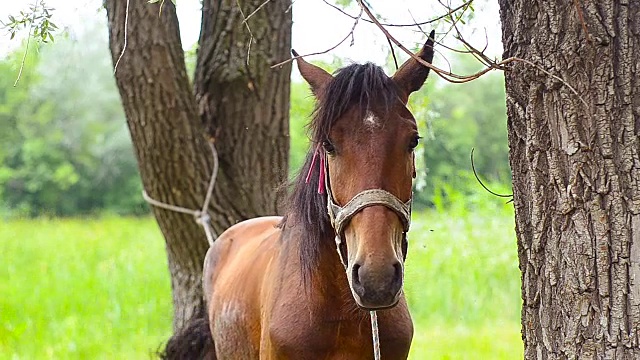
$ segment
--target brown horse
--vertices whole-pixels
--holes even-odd
[[[420,88],[428,76],[429,69],[411,57],[391,78],[373,64],[353,64],[341,69],[334,76],[298,57],[298,67],[318,100],[311,126],[314,146],[308,154],[301,173],[294,185],[288,213],[283,217],[262,217],[241,222],[225,231],[208,251],[204,264],[203,286],[208,308],[207,318],[173,337],[167,345],[165,357],[187,359],[202,358],[217,359],[373,359],[373,349],[368,310],[378,310],[380,347],[383,359],[407,359],[413,333],[413,326],[402,290],[404,261],[407,250],[406,233],[409,227],[412,180],[415,176],[414,153],[419,138],[415,119],[406,107],[409,95]],[[433,33],[417,56],[428,62],[433,58]]]

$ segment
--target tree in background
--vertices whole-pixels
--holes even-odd
[[[551,76],[537,68],[520,63],[505,73],[507,99],[509,139],[520,266],[522,273],[522,330],[526,359],[640,359],[640,152],[639,135],[640,105],[640,27],[640,2],[545,1],[540,2],[500,0],[505,57],[518,57],[535,63],[556,76]]]
[[[274,99],[281,102],[283,94],[263,100],[252,73],[276,73],[262,82],[281,81],[280,70],[265,69],[278,58],[271,56],[268,62],[261,57],[275,52],[253,44],[249,65],[245,62],[249,35],[246,28],[233,28],[244,42],[222,47],[217,43],[206,58],[203,51],[187,51],[187,69],[194,69],[196,98],[201,102],[197,124],[191,124],[192,116],[179,107],[185,106],[189,112],[192,95],[185,95],[184,90],[168,91],[167,85],[152,78],[157,75],[164,81],[167,74],[176,77],[167,84],[183,90],[182,66],[171,67],[180,62],[182,51],[178,39],[173,5],[151,16],[148,9],[158,10],[156,5],[130,9],[130,28],[127,32],[129,43],[118,69],[121,92],[130,113],[129,126],[137,148],[143,174],[151,174],[147,189],[153,198],[198,209],[208,179],[210,168],[209,152],[196,130],[204,124],[209,137],[216,140],[222,160],[221,176],[212,210],[218,212],[213,224],[218,232],[230,224],[247,217],[275,212],[277,197],[263,195],[285,182],[282,169],[265,169],[271,180],[257,186],[250,170],[263,168],[254,165],[264,161],[274,163],[265,149],[286,149],[287,140],[281,138],[282,118],[278,113],[272,127],[257,127],[271,110],[266,103]],[[35,99],[51,99],[43,109],[39,127],[30,122],[30,142],[40,142],[40,157],[33,158],[34,169],[42,169],[42,164],[54,163],[60,170],[48,170],[43,176],[29,171],[29,178],[38,180],[40,192],[13,191],[6,199],[12,199],[35,211],[45,209],[56,214],[71,214],[99,207],[126,211],[140,206],[139,183],[132,175],[131,149],[124,144],[129,138],[117,124],[123,114],[113,106],[115,92],[111,77],[112,63],[108,67],[101,55],[103,39],[92,31],[73,42],[62,39],[44,53],[53,60],[68,57],[79,62],[73,71],[67,70],[59,62],[47,60],[39,68],[45,78],[33,92]],[[473,103],[497,103],[501,84],[493,81],[477,85],[469,84],[469,101],[457,102],[462,92],[453,86],[432,87],[423,93],[429,95],[412,98],[412,107],[418,111],[422,127],[428,134],[423,153],[428,173],[427,188],[416,188],[416,205],[440,205],[443,198],[476,192],[479,186],[470,178],[468,154],[471,147],[479,147],[478,170],[493,180],[499,180],[502,168],[494,173],[492,167],[501,162],[491,160],[486,168],[481,160],[504,150],[504,141],[492,142],[491,134],[503,135],[500,131],[482,132],[481,127],[500,127],[502,117],[471,117]],[[174,301],[188,313],[198,308],[200,257],[206,247],[200,229],[192,224],[192,218],[155,209],[161,225],[166,222],[164,231],[174,237],[189,238],[191,242],[168,240],[174,288],[186,288]],[[306,84],[294,83],[292,96],[291,169],[296,171],[308,145],[304,129],[313,105]],[[117,11],[126,11],[113,2],[110,9],[111,39],[113,61],[117,62],[122,51],[124,36],[124,20]],[[152,55],[152,61],[126,62],[133,57],[146,57],[147,41],[156,41],[170,58],[166,62]],[[249,149],[247,155],[235,150],[233,140],[221,144],[222,138],[258,144],[264,131],[271,132],[263,138],[263,150]],[[264,110],[253,110],[254,120],[246,118],[247,109],[228,105],[237,101],[245,106],[250,105],[245,96],[261,104]],[[235,4],[215,10],[233,12],[236,22],[243,19]],[[61,183],[56,186],[44,182],[45,175],[56,174]],[[136,70],[141,73],[134,80],[147,82],[134,89],[131,80]],[[161,26],[153,32],[144,32],[155,20]],[[337,69],[341,64],[335,61],[322,66],[328,69]],[[256,209],[256,204],[266,200],[273,201],[272,205]],[[213,47],[205,33],[199,44]],[[232,63],[218,57],[228,53],[234,54]],[[179,154],[181,145],[185,145],[194,154]],[[52,158],[61,143],[67,150]],[[250,19],[264,25],[264,18],[256,16]],[[220,28],[214,27],[210,36],[219,36]],[[246,179],[243,186],[230,179]],[[228,121],[233,125],[226,127],[216,123]],[[214,66],[216,71],[206,72],[206,66]],[[177,226],[173,221],[184,221],[186,225]],[[176,108],[166,108],[172,102],[178,103]],[[158,109],[152,102],[161,99]],[[146,105],[145,111],[132,111]],[[283,52],[284,47],[280,44],[277,51]],[[168,124],[156,119],[167,118]],[[203,29],[213,26],[205,22]]]
[[[493,73],[464,84],[436,83],[427,84],[421,91],[422,95],[412,99],[410,104],[415,111],[424,139],[418,155],[422,160],[417,166],[424,171],[424,179],[419,178],[415,201],[417,206],[434,206],[445,211],[450,204],[463,201],[468,205],[479,199],[486,200],[488,194],[484,192],[473,174],[470,157],[471,150],[475,149],[474,164],[479,176],[491,186],[492,190],[509,193],[510,173],[508,158],[508,147],[506,141],[506,112],[504,102],[504,82],[501,74]],[[480,69],[480,65],[475,59],[468,56],[455,55],[450,58],[456,69],[464,73],[474,73]]]
[[[170,1],[152,4],[142,1],[131,1],[127,10],[127,0],[105,0],[108,15],[110,47],[113,61],[117,65],[116,78],[140,170],[143,186],[151,197],[167,203],[193,209],[199,209],[204,200],[213,164],[208,141],[214,142],[218,150],[220,167],[210,209],[213,228],[218,233],[237,222],[248,218],[277,213],[281,205],[277,190],[287,179],[289,87],[290,63],[274,70],[269,67],[278,60],[289,57],[291,30],[290,2],[242,1],[242,11],[236,1],[203,0],[202,25],[192,89],[187,72],[174,5]],[[186,320],[204,310],[201,282],[202,261],[208,245],[201,227],[190,216],[154,207],[154,213],[167,244],[168,261],[171,274],[174,306],[174,327],[178,327]],[[250,14],[261,5],[265,6],[244,23],[244,14]],[[249,44],[252,50],[247,58]]]
[[[30,49],[25,67],[17,87],[13,87],[13,80],[0,83],[0,93],[4,94],[0,111],[0,126],[3,130],[0,155],[0,197],[8,215],[70,215],[100,211],[130,214],[141,213],[145,209],[141,200],[137,168],[114,80],[106,46],[107,41],[103,23],[89,26],[73,38],[61,36],[57,38],[56,45]],[[0,71],[5,79],[14,79],[22,61],[24,47],[0,62]]]

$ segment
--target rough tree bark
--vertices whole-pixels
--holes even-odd
[[[640,1],[499,0],[503,29],[504,57],[516,56],[533,62],[565,80],[579,95],[574,94],[568,86],[530,66],[519,64],[506,73],[510,159],[513,175],[519,259],[522,276],[522,331],[526,359],[639,359],[640,355],[640,147],[638,136],[640,129]]]
[[[287,57],[290,46],[291,14],[286,12],[288,1],[269,4],[248,21],[258,38],[251,51],[250,66],[240,67],[246,60],[246,41],[242,23],[237,15],[236,1],[224,1],[227,12],[208,4],[221,2],[205,1],[197,69],[196,92],[192,91],[186,71],[175,8],[168,0],[159,16],[159,5],[140,0],[130,2],[128,16],[127,47],[117,69],[116,77],[140,170],[143,185],[150,196],[164,202],[198,210],[204,199],[213,162],[206,138],[214,140],[219,151],[220,171],[210,210],[214,230],[219,233],[232,224],[247,218],[276,213],[278,201],[276,191],[287,177],[289,85],[290,65],[273,71],[269,67],[273,60]],[[155,208],[153,212],[165,238],[172,283],[174,308],[174,328],[181,327],[185,321],[204,310],[201,283],[202,262],[208,246],[202,228],[188,215]],[[110,48],[115,64],[124,46],[126,7],[126,0],[105,0],[109,20]],[[263,1],[242,1],[246,14],[257,8]]]
[[[213,205],[217,214],[224,217],[217,220],[225,228],[241,220],[266,214],[275,214],[280,207],[283,196],[276,196],[277,185],[284,185],[287,178],[287,161],[289,146],[289,108],[291,63],[274,70],[269,66],[290,57],[292,20],[289,1],[273,1],[251,16],[248,23],[251,34],[242,20],[265,2],[262,0],[241,1],[242,13],[236,0],[204,0],[202,22],[194,85],[199,114],[209,136],[215,139],[220,153],[221,165]],[[254,38],[249,49],[252,33]]]

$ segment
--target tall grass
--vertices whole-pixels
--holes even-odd
[[[1,225],[0,233],[0,358],[16,359],[146,359],[171,332],[171,307],[170,284],[161,236],[154,222],[149,219],[112,218],[100,220],[36,220],[14,221]]]
[[[473,210],[463,206],[453,206],[446,212],[427,211],[413,216],[412,230],[409,235],[410,248],[406,269],[405,291],[414,321],[416,333],[412,350],[412,358],[424,359],[507,359],[522,358],[523,349],[520,338],[519,314],[520,310],[520,275],[518,267],[513,212],[510,206],[494,202],[476,203],[468,202]]]
[[[11,221],[0,226],[0,359],[148,359],[171,333],[171,306],[170,283],[161,235],[152,219],[108,218],[97,220],[27,220]],[[519,280],[512,215],[507,207],[494,206],[469,212],[465,207],[446,212],[428,211],[414,214],[407,265],[406,292],[415,324],[415,334],[411,359],[513,359],[522,357],[522,347],[519,335]]]

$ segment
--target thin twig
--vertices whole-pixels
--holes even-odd
[[[243,23],[247,29],[249,33],[250,37],[249,42],[247,49],[246,64],[248,68],[250,57],[251,47],[254,40],[254,36],[250,28],[248,22],[247,24],[248,17],[245,17],[245,16],[240,3],[239,0],[236,0],[236,3],[240,12],[240,13],[243,18]],[[254,11],[250,16],[256,13],[256,11],[260,9],[259,8],[255,10]],[[268,1],[259,6],[261,7],[268,2]]]
[[[27,58],[33,27],[33,25],[35,21],[37,6],[38,8],[38,0],[34,0],[34,5],[32,17],[29,28],[26,46],[25,45],[25,50],[22,58],[21,63],[17,77],[12,87],[16,87],[21,78],[26,61],[26,56]]]
[[[389,46],[394,62],[396,70],[399,68],[398,63],[393,45],[389,39],[387,37],[387,39]]]
[[[478,182],[486,191],[495,196],[505,198],[512,198],[513,194],[506,195],[504,194],[499,194],[489,189],[480,179],[475,168],[474,161],[474,152],[475,148],[472,148],[471,153],[471,164],[474,176]]]
[[[434,71],[437,75],[450,82],[457,83],[467,82],[473,80],[473,76],[470,77],[462,76],[443,70],[431,64],[417,56],[391,35],[387,29],[379,22],[371,12],[368,7],[364,4],[362,0],[357,0],[357,2],[361,8],[383,33],[386,37],[407,54],[418,62]],[[487,72],[493,69],[487,69],[483,72]]]
[[[455,12],[449,12],[442,16],[450,18],[451,24],[451,25],[448,30],[444,33],[443,38],[444,38],[449,35],[451,31],[455,28],[457,31],[457,24],[462,18],[464,14],[468,9],[469,7],[465,5],[465,6],[462,7],[462,13],[454,17]],[[442,0],[438,0],[439,3],[445,8],[450,8],[450,6],[442,2]]]
[[[260,5],[251,13],[244,19],[243,23],[245,23],[254,15],[272,0],[266,0]]]
[[[469,50],[459,50],[448,46],[442,42],[435,39],[431,39],[434,41],[434,46],[433,48],[435,52],[441,55],[442,59],[446,61],[448,66],[449,72],[452,72],[452,66],[450,62],[443,52],[437,48],[442,47],[448,50],[458,53],[467,54],[472,52]],[[425,37],[429,37],[429,35],[417,22],[412,12],[409,9],[408,12],[412,19],[415,23],[415,25],[419,30]],[[436,48],[435,44],[439,45]]]
[[[433,19],[418,23],[418,25],[424,25],[433,23],[444,18],[452,13],[454,13],[464,7],[472,3],[475,0],[470,0],[455,8],[450,10],[447,14],[444,14]],[[334,4],[333,4],[327,0],[322,0],[325,4],[337,10],[343,14],[353,19],[356,19],[356,16],[350,14]],[[411,24],[399,24],[387,23],[383,23],[380,25],[391,27],[412,27],[416,25],[415,23]],[[364,21],[370,23],[374,23],[373,21],[365,19],[361,19]]]
[[[124,34],[124,41],[122,50],[118,58],[114,67],[114,75],[116,74],[118,66],[121,60],[125,53],[127,47],[128,29],[128,22],[129,12],[130,0],[127,0],[126,3],[125,15]]]
[[[588,110],[589,106],[582,96],[567,82],[558,76],[551,73],[540,66],[530,61],[516,57],[511,57],[498,62],[492,60],[469,44],[464,42],[470,50],[482,55],[488,62],[488,66],[484,69],[474,74],[466,76],[459,75],[446,71],[435,66],[417,56],[391,35],[387,29],[377,20],[368,7],[364,4],[363,0],[357,0],[357,2],[374,24],[382,31],[384,35],[403,51],[416,61],[434,71],[439,76],[449,82],[456,83],[465,83],[474,80],[487,73],[493,70],[505,70],[505,65],[514,62],[521,62],[529,65],[537,69],[559,81],[570,89],[580,100]]]
[[[271,68],[279,67],[283,65],[296,59],[311,56],[323,54],[327,53],[333,50],[342,44],[350,37],[352,37],[356,27],[363,13],[362,9],[359,15],[355,20],[353,25],[349,33],[341,40],[338,43],[326,50],[307,54],[294,56],[286,60],[276,64],[272,65]]]

